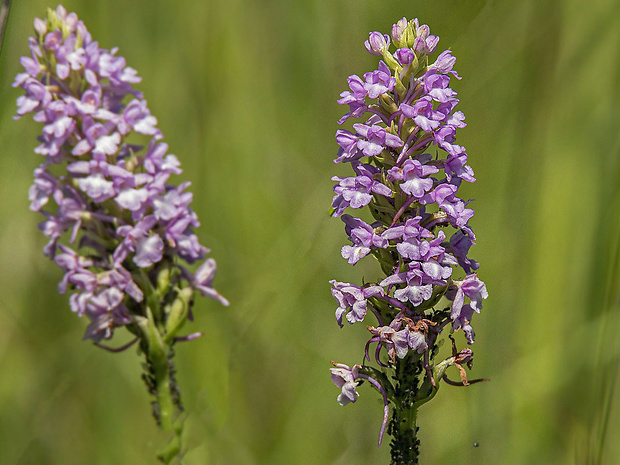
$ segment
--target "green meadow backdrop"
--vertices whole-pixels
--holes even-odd
[[[351,267],[338,254],[346,239],[341,221],[329,217],[333,175],[344,175],[348,168],[334,165],[336,121],[346,110],[335,102],[349,75],[368,71],[377,63],[362,46],[370,31],[389,31],[396,19],[417,17],[441,37],[439,49],[452,48],[462,80],[454,83],[469,127],[459,131],[459,142],[466,146],[478,181],[466,187],[464,198],[475,198],[473,225],[479,240],[472,252],[491,296],[473,322],[476,332],[474,376],[493,380],[464,389],[443,385],[435,399],[421,409],[419,418],[423,464],[617,464],[620,451],[620,390],[617,386],[620,332],[620,3],[615,0],[434,0],[311,0],[177,0],[66,0],[66,8],[77,13],[103,48],[116,47],[144,79],[139,86],[193,188],[195,208],[203,225],[197,232],[219,264],[215,286],[232,302],[229,308],[198,298],[190,331],[204,331],[204,338],[177,347],[178,377],[188,411],[186,464],[309,465],[388,464],[390,446],[376,447],[383,406],[377,393],[364,384],[357,404],[340,408],[329,375],[330,360],[359,363],[367,333],[362,324],[337,328],[329,279],[358,282],[379,272],[372,262]],[[40,216],[28,210],[27,191],[40,156],[33,153],[39,126],[28,118],[12,121],[19,92],[10,87],[36,16],[43,17],[48,2],[14,0],[0,63],[0,463],[4,465],[153,464],[158,438],[135,349],[113,355],[80,340],[87,322],[76,317],[56,290],[62,272],[41,254],[45,239],[37,229]],[[129,339],[119,330],[118,343]]]

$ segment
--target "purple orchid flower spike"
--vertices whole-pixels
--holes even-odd
[[[35,19],[36,37],[30,39],[30,56],[20,59],[25,71],[16,77],[14,84],[25,92],[17,100],[17,119],[31,113],[35,121],[44,125],[35,151],[45,160],[34,172],[34,183],[29,192],[32,209],[45,217],[39,227],[49,240],[43,251],[60,266],[65,274],[59,285],[60,293],[70,292],[70,308],[80,316],[86,315],[90,321],[83,337],[108,350],[119,351],[102,344],[122,328],[127,328],[137,339],[147,360],[144,378],[150,393],[154,394],[153,411],[159,425],[176,436],[160,457],[167,464],[181,453],[180,433],[181,407],[172,359],[174,342],[194,340],[199,333],[178,336],[190,315],[195,290],[225,306],[229,302],[213,288],[216,265],[193,231],[199,224],[196,213],[191,209],[192,195],[188,183],[174,184],[174,176],[182,173],[177,157],[169,153],[162,134],[141,93],[133,88],[141,79],[117,52],[101,48],[75,14],[60,6],[55,10],[49,10],[46,19]],[[184,266],[198,265],[193,274]],[[143,141],[143,145],[135,145],[130,139]]]
[[[391,35],[373,31],[364,45],[369,54],[381,57],[376,70],[348,77],[349,90],[342,93],[339,103],[348,105],[349,111],[338,123],[358,117],[351,130],[339,129],[335,135],[339,148],[335,163],[350,163],[355,176],[335,178],[332,216],[342,218],[350,243],[341,248],[341,256],[354,266],[369,255],[377,259],[384,275],[376,281],[359,285],[332,280],[332,293],[338,303],[336,322],[342,327],[344,317],[350,324],[366,320],[369,313],[377,318],[378,326],[366,326],[371,335],[364,349],[365,365],[348,366],[339,364],[331,370],[334,381],[342,391],[338,399],[342,405],[355,402],[361,378],[381,391],[385,408],[379,443],[386,429],[389,405],[393,405],[390,428],[393,463],[418,464],[419,443],[415,421],[418,407],[434,396],[448,366],[456,365],[464,377],[462,363],[469,364],[473,358],[472,350],[464,349],[442,362],[436,361],[438,339],[446,327],[463,333],[468,344],[474,342],[473,315],[479,313],[488,294],[485,285],[476,274],[480,264],[468,256],[476,238],[468,222],[474,214],[469,201],[460,199],[458,191],[462,183],[475,181],[465,148],[456,143],[456,130],[465,127],[464,114],[457,110],[457,93],[451,86],[452,77],[460,79],[455,70],[456,59],[450,50],[442,51],[434,61],[430,56],[436,49],[440,38],[431,34],[429,26],[403,18],[392,26]],[[375,343],[374,358],[368,353]],[[463,377],[461,385],[473,384]]]

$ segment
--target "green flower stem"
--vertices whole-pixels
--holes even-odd
[[[162,431],[167,434],[170,438],[167,444],[158,452],[158,459],[166,465],[175,463],[175,459],[179,459],[177,463],[181,463],[182,451],[181,452],[182,440],[183,422],[184,418],[181,410],[175,401],[171,387],[173,383],[171,375],[171,365],[168,361],[168,354],[163,358],[156,356],[151,358],[147,356],[148,363],[152,367],[154,376],[159,425]]]
[[[135,317],[135,320],[141,331],[141,347],[145,354],[147,363],[144,365],[146,372],[143,377],[151,394],[156,398],[152,404],[154,416],[160,428],[169,438],[167,444],[158,451],[158,459],[165,464],[181,464],[182,454],[182,437],[184,417],[174,376],[174,367],[172,359],[174,353],[172,345],[175,341],[166,342],[161,330],[157,326],[151,309],[147,307],[147,317]]]
[[[418,395],[420,380],[423,373],[421,359],[421,355],[410,351],[405,358],[396,360],[396,372],[394,379],[397,383],[394,390],[393,399],[394,407],[388,433],[392,436],[391,447],[391,465],[418,465],[418,459],[420,442],[417,437],[418,428],[417,423]]]

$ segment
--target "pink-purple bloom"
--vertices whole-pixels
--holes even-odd
[[[359,176],[346,178],[336,177],[332,177],[332,181],[338,181],[339,183],[334,189],[336,195],[333,199],[332,204],[334,211],[333,216],[340,216],[348,206],[355,209],[361,208],[369,204],[375,193],[391,196],[391,189],[375,179],[375,175],[381,173],[374,165],[353,162],[352,165],[354,170]]]
[[[23,88],[25,94],[17,99],[17,119],[32,112],[34,120],[44,126],[35,152],[45,157],[34,173],[34,182],[29,192],[32,209],[46,217],[39,227],[50,240],[43,251],[62,268],[65,274],[59,286],[60,293],[71,291],[71,310],[92,320],[84,336],[97,342],[111,337],[115,328],[133,323],[135,314],[144,316],[145,300],[160,285],[164,271],[168,278],[167,287],[158,290],[161,300],[175,288],[189,286],[203,294],[226,305],[227,301],[212,287],[216,262],[206,258],[207,251],[193,231],[200,224],[196,214],[190,207],[193,195],[187,190],[189,183],[174,184],[174,176],[182,173],[176,156],[169,153],[162,134],[141,93],[133,88],[141,79],[119,54],[117,49],[107,50],[99,47],[78,17],[60,6],[45,20],[35,19],[36,37],[30,39],[30,56],[20,59],[25,71],[16,77],[14,86]],[[203,262],[194,273],[189,272],[183,263]]]
[[[469,201],[458,197],[461,183],[475,181],[465,148],[456,143],[456,130],[465,127],[464,114],[455,108],[459,102],[456,91],[451,88],[451,77],[460,78],[454,69],[456,61],[450,50],[442,51],[434,61],[428,56],[436,50],[439,38],[431,34],[428,26],[403,18],[393,25],[390,35],[372,31],[364,46],[370,54],[381,57],[376,70],[348,77],[349,90],[342,93],[338,102],[349,106],[349,111],[338,123],[343,124],[350,118],[360,118],[347,129],[339,129],[335,134],[339,148],[335,163],[350,163],[356,176],[331,178],[335,183],[331,215],[342,218],[350,243],[341,248],[341,254],[352,266],[369,255],[377,258],[384,275],[375,282],[365,282],[364,286],[332,280],[332,293],[337,300],[336,321],[342,327],[343,317],[351,324],[364,321],[368,312],[377,317],[378,326],[367,326],[370,336],[365,351],[366,361],[372,362],[368,352],[371,344],[376,344],[374,360],[383,372],[365,366],[352,369],[343,364],[332,370],[332,379],[342,390],[338,400],[343,404],[356,401],[358,380],[362,375],[380,385],[386,409],[389,401],[401,406],[398,388],[389,381],[396,376],[385,372],[405,363],[416,364],[424,378],[420,382],[437,387],[433,372],[437,338],[447,325],[454,331],[462,330],[469,345],[475,341],[471,320],[474,313],[479,313],[488,295],[485,284],[477,277],[478,263],[467,255],[476,238],[468,222],[474,214]],[[399,429],[396,412],[393,429]],[[360,211],[370,211],[362,219]]]
[[[359,395],[356,390],[358,384],[357,380],[359,371],[359,365],[354,366],[352,369],[346,365],[340,364],[335,364],[335,367],[330,369],[331,373],[331,378],[335,385],[341,388],[341,392],[337,398],[338,402],[343,406],[349,403],[354,403]]]

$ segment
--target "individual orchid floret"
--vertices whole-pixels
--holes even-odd
[[[472,315],[481,311],[482,301],[488,297],[486,287],[476,273],[480,265],[468,255],[476,239],[469,223],[474,214],[469,201],[458,196],[462,181],[475,182],[465,148],[457,143],[457,130],[466,126],[464,113],[456,109],[459,102],[456,91],[451,87],[451,76],[461,79],[454,69],[456,60],[449,49],[441,52],[435,60],[431,59],[439,41],[427,25],[401,18],[392,28],[390,34],[371,32],[364,46],[370,54],[381,57],[376,69],[348,78],[349,90],[342,93],[338,102],[349,106],[349,112],[337,123],[342,124],[349,118],[357,118],[350,128],[336,131],[337,152],[336,163],[350,163],[355,175],[348,177],[335,176],[332,216],[342,218],[350,244],[342,245],[341,255],[353,266],[371,255],[377,260],[383,274],[375,281],[360,285],[332,280],[332,293],[338,302],[335,319],[342,328],[345,316],[349,323],[362,322],[370,314],[377,318],[378,325],[367,327],[371,334],[364,351],[366,363],[376,363],[377,368],[365,365],[356,370],[341,367],[337,385],[343,389],[339,399],[353,402],[357,397],[358,379],[366,379],[381,392],[387,405],[393,404],[390,433],[393,437],[391,454],[401,463],[417,463],[418,445],[414,419],[418,407],[435,395],[447,367],[456,366],[461,373],[461,386],[473,384],[464,377],[463,364],[470,365],[474,355],[470,349],[455,350],[452,358],[437,362],[439,337],[447,330],[463,331],[467,344],[474,343]],[[368,354],[372,344],[376,344],[374,358]]]
[[[468,344],[474,344],[475,335],[474,331],[470,323],[472,317],[475,311],[469,304],[462,306],[458,315],[453,321],[452,326],[455,331],[457,331],[462,328]]]
[[[346,178],[336,177],[332,177],[332,181],[338,181],[338,184],[334,188],[335,195],[332,201],[332,206],[334,210],[333,216],[340,216],[348,206],[355,209],[361,208],[369,204],[373,198],[373,194],[379,194],[385,196],[391,196],[392,192],[390,188],[373,178],[381,172],[372,165],[353,162],[352,165],[354,170],[359,176]]]
[[[453,74],[457,79],[461,79],[453,68],[456,62],[456,58],[452,54],[451,50],[445,50],[438,56],[436,60],[429,68],[431,70],[435,70],[440,73],[445,74]]]
[[[434,182],[430,175],[440,171],[437,167],[430,165],[423,165],[417,160],[407,159],[402,167],[395,167],[387,171],[393,181],[402,181],[399,185],[402,191],[411,196],[420,199],[433,188]]]
[[[348,259],[349,264],[354,264],[367,255],[374,248],[387,248],[389,242],[384,237],[375,233],[372,226],[357,218],[347,215],[343,215],[342,219],[345,223],[345,230],[354,246],[345,245],[341,250],[343,258]]]
[[[357,147],[365,156],[372,157],[379,155],[388,147],[395,148],[401,147],[403,145],[403,141],[398,136],[391,133],[381,126],[374,124],[370,126],[360,123],[352,125],[358,134],[362,137],[357,140]]]
[[[360,159],[364,156],[363,152],[358,147],[359,137],[346,130],[338,130],[336,133],[336,139],[341,148],[338,153],[338,157],[333,161],[337,163],[342,162],[353,162]]]
[[[351,117],[358,117],[364,114],[367,110],[365,99],[367,92],[364,86],[364,81],[359,77],[355,75],[351,75],[348,80],[350,91],[345,91],[341,93],[338,103],[349,105],[350,112],[341,118],[338,123],[341,124]],[[30,104],[24,102],[25,107]]]
[[[392,91],[396,85],[396,81],[394,77],[391,77],[391,72],[387,65],[382,61],[380,61],[378,69],[372,72],[365,73],[364,76],[365,81],[364,85],[367,95],[370,99],[375,99],[382,95]]]
[[[478,262],[467,257],[470,248],[475,242],[475,237],[471,231],[460,230],[451,236],[449,243],[446,246],[446,250],[453,255],[457,259],[459,264],[464,270],[468,274],[480,268]]]
[[[381,445],[389,417],[389,408],[387,396],[381,384],[371,377],[361,372],[362,366],[357,364],[352,367],[342,364],[337,363],[331,362],[335,368],[330,368],[332,380],[337,387],[341,388],[341,393],[336,399],[343,407],[349,403],[354,403],[359,395],[356,390],[358,383],[358,379],[366,380],[376,388],[382,395],[384,403],[384,413],[379,435],[379,446]]]
[[[454,320],[459,317],[465,301],[465,296],[470,300],[469,305],[473,311],[479,313],[482,306],[482,300],[488,297],[486,286],[483,282],[479,280],[478,276],[474,273],[466,276],[462,281],[453,281],[446,294],[446,298],[453,301],[451,314],[451,318]]]
[[[342,327],[342,319],[345,314],[347,321],[351,324],[362,321],[366,315],[367,303],[367,299],[372,296],[383,295],[383,288],[379,286],[359,287],[353,284],[340,282],[332,280],[332,294],[337,301],[339,306],[336,311],[336,317],[338,324]]]
[[[381,281],[380,286],[392,286],[398,284],[405,284],[405,286],[394,291],[394,297],[402,302],[410,302],[415,307],[419,306],[425,301],[431,298],[433,291],[433,286],[424,279],[425,274],[420,268],[420,264],[411,262],[409,271],[393,275]]]
[[[224,305],[229,305],[228,301],[215,290],[212,285],[212,282],[214,278],[216,269],[216,261],[210,258],[205,261],[194,273],[190,280],[194,288],[198,290],[203,295],[219,301]]]
[[[356,402],[359,395],[356,390],[358,383],[356,380],[359,376],[359,371],[360,365],[355,365],[351,369],[348,365],[332,363],[335,367],[330,369],[331,373],[331,379],[337,387],[341,388],[341,392],[337,399],[338,403],[343,406],[348,405],[346,404]]]

